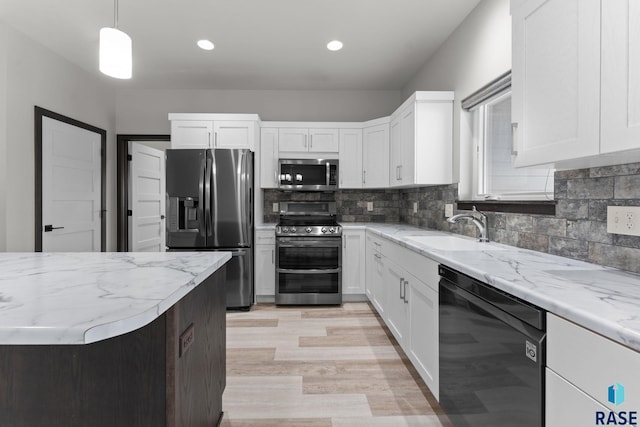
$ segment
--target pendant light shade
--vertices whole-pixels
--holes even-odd
[[[124,79],[130,79],[132,76],[132,42],[130,37],[125,33],[118,29],[118,0],[114,0],[114,28],[105,27],[100,30],[99,59],[99,68],[102,73],[115,78]]]
[[[132,42],[130,37],[125,33],[115,28],[104,27],[100,31],[99,62],[99,68],[102,73],[115,78],[124,79],[130,79],[132,76]]]

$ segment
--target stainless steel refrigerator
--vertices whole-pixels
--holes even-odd
[[[206,149],[168,149],[166,155],[167,226],[166,240],[168,250],[175,251],[189,250],[194,251],[232,251],[232,258],[227,264],[227,279],[226,286],[227,308],[249,309],[253,300],[253,153],[248,150]]]

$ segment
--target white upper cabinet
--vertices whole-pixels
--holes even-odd
[[[512,117],[514,129],[514,162],[517,167],[547,164],[560,168],[575,168],[627,163],[640,160],[640,3],[632,0],[529,0],[525,1],[512,1],[513,36],[512,105]]]
[[[512,118],[514,129],[514,149],[517,153],[515,160],[515,166],[535,165],[597,154],[599,149],[600,59],[600,0],[530,0],[512,10],[513,37],[512,52]]]
[[[260,188],[278,188],[277,172],[278,166],[278,139],[279,133],[277,128],[261,128],[260,137],[260,149],[258,150],[260,169]]]
[[[279,153],[338,153],[339,147],[339,133],[338,129],[324,129],[302,128],[279,128]]]
[[[246,149],[255,150],[255,144],[257,133],[257,123],[253,121],[235,121],[217,120],[213,122],[214,140],[214,148],[225,149]]]
[[[391,116],[390,133],[390,149],[389,178],[391,187],[399,186],[403,187],[421,185],[449,184],[453,182],[453,92],[416,92]]]
[[[362,157],[362,188],[384,188],[389,186],[389,134],[390,130],[388,122],[371,126],[366,126],[363,130]]]
[[[339,188],[344,189],[358,189],[363,187],[363,134],[362,129],[340,129],[339,136]]]
[[[258,137],[259,119],[257,115],[249,114],[227,114],[173,113],[168,115],[171,122],[171,148],[178,148],[209,149],[213,148],[226,149],[246,149],[255,150],[256,142]]]
[[[309,152],[339,152],[339,129],[309,129]]]
[[[640,3],[636,0],[607,0],[602,2],[602,87],[601,134],[601,152],[606,153],[639,148],[640,144]]]
[[[308,129],[294,128],[281,128],[279,131],[279,152],[308,152]]]
[[[212,147],[213,123],[212,121],[184,120],[171,120],[171,148],[177,149],[180,148],[192,148],[196,149]]]

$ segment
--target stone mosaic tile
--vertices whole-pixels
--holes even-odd
[[[606,178],[582,179],[571,179],[567,181],[567,199],[609,199],[614,197],[614,177],[604,177]]]
[[[575,169],[577,170],[572,170],[556,171],[554,175],[554,179],[566,179],[587,178],[591,175],[589,169]]]
[[[556,218],[564,218],[569,220],[588,219],[589,215],[589,200],[559,200],[556,206]]]
[[[640,175],[631,175],[629,176],[621,176],[615,177],[614,197],[617,199],[640,199]]]
[[[517,244],[517,246],[521,248],[533,250],[541,252],[547,252],[549,245],[549,236],[541,234],[529,233],[519,233]]]
[[[589,253],[589,244],[585,241],[553,237],[549,237],[549,253],[570,258],[581,260],[587,260]]]
[[[534,231],[533,218],[531,215],[511,214],[506,214],[506,228],[509,230],[524,232],[529,232],[529,233]]]
[[[533,229],[534,233],[541,234],[545,234],[551,236],[561,237],[565,237],[567,233],[567,220],[562,218],[556,218],[541,216],[533,217]]]
[[[640,273],[640,249],[623,247],[622,246],[606,245],[598,243],[590,243],[588,260],[594,263],[613,267],[637,273]]]

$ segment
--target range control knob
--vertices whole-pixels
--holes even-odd
[[[322,227],[321,230],[322,233],[326,233],[327,231],[326,227]]]
[[[293,227],[290,229],[291,233],[295,233],[296,231],[296,229],[297,228]]]
[[[304,230],[308,233],[311,233],[312,232],[312,228],[311,227],[308,227]]]
[[[330,233],[335,233],[335,231],[336,231],[334,227],[331,227],[329,230]]]
[[[288,233],[289,231],[288,227],[284,227],[282,230],[283,233]]]

